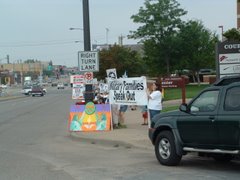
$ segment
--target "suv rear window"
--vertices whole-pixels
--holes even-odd
[[[227,91],[225,100],[224,109],[227,111],[240,111],[240,87],[238,86],[239,87],[234,87],[230,89]]]
[[[214,83],[215,86],[223,86],[228,85],[235,82],[240,82],[240,76],[228,76],[230,77],[225,77]]]

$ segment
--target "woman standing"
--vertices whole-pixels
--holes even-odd
[[[155,115],[160,113],[162,109],[162,94],[159,89],[159,86],[155,83],[153,83],[151,87],[151,92],[148,96],[149,99],[148,106],[150,116],[150,120],[152,120]]]

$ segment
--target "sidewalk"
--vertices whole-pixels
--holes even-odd
[[[148,126],[142,126],[143,120],[141,112],[141,108],[138,107],[137,110],[133,111],[128,108],[127,112],[125,114],[125,123],[127,126],[127,128],[119,129],[113,129],[112,131],[96,132],[70,132],[70,136],[75,140],[83,142],[87,142],[93,144],[98,144],[106,146],[106,145],[114,147],[122,147],[129,148],[133,147],[143,149],[149,149],[153,150],[154,147],[151,143],[150,139],[148,137]],[[166,101],[163,103],[163,107],[173,106],[180,105],[181,103],[181,99],[179,100]],[[187,103],[189,100],[188,98]]]

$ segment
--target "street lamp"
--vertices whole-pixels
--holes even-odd
[[[71,28],[68,29],[70,30],[83,30],[83,28],[75,28],[71,27]]]
[[[82,30],[83,32],[83,28],[75,28],[71,27],[71,28],[68,29],[71,30]],[[76,43],[83,42],[81,41],[73,41]],[[78,69],[79,67],[80,65],[78,60],[78,62]],[[79,57],[78,58],[79,60]]]
[[[71,28],[73,27],[69,28],[69,30],[82,30],[83,32],[83,28]],[[79,40],[75,40],[77,41],[73,41],[76,43],[83,42]]]
[[[223,25],[219,25],[221,26],[218,26],[221,30],[222,42],[223,40]]]

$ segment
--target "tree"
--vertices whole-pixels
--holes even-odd
[[[40,61],[32,59],[28,59],[23,62],[25,63],[31,63],[40,62]]]
[[[43,76],[48,76],[49,77],[54,75],[54,72],[53,71],[49,71],[44,69],[43,72]]]
[[[224,33],[223,36],[227,38],[228,41],[240,41],[240,31],[238,29],[234,28],[233,28],[229,30]]]
[[[188,21],[187,23],[183,24],[178,34],[179,42],[178,49],[181,64],[183,69],[190,69],[192,72],[193,77],[197,76],[197,81],[200,82],[199,75],[199,70],[203,68],[211,68],[215,67],[215,46],[218,40],[216,34],[212,34],[208,29],[206,29],[200,21]]]
[[[158,74],[158,69],[157,71],[156,66],[161,67],[167,67],[160,70],[160,71],[165,73],[170,74],[171,68],[173,62],[172,57],[174,53],[175,41],[175,37],[180,25],[182,24],[181,16],[185,15],[188,12],[178,7],[181,5],[175,0],[146,0],[144,4],[146,7],[140,7],[138,14],[131,16],[134,23],[141,23],[142,25],[135,31],[130,31],[129,38],[140,39],[144,42],[146,57],[145,59],[149,65],[154,71],[153,73]]]
[[[144,75],[145,70],[143,61],[139,54],[135,51],[133,51],[128,48],[116,45],[112,45],[108,49],[104,49],[99,52],[99,72],[95,73],[95,76],[99,79],[105,79],[106,75],[106,69],[109,69],[116,68],[118,76],[118,77],[123,75],[126,70],[127,72],[129,77],[139,76]]]

